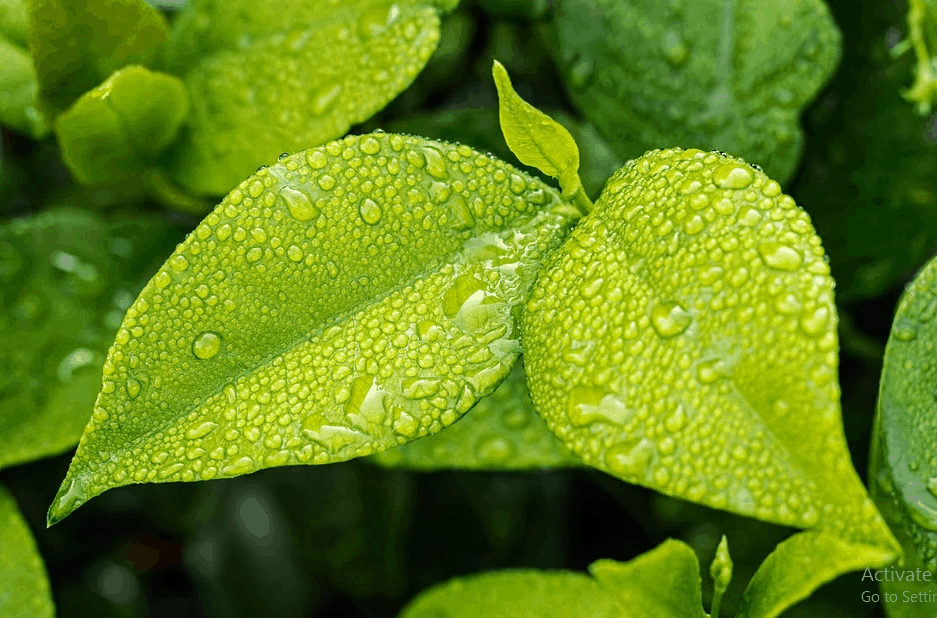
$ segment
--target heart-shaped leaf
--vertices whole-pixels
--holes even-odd
[[[552,431],[584,461],[622,479],[706,505],[786,525],[824,529],[851,542],[894,550],[894,541],[852,467],[842,428],[837,378],[838,350],[833,285],[821,245],[805,213],[762,172],[733,157],[694,150],[656,150],[630,162],[610,179],[596,206],[542,270],[523,318],[525,363],[533,401]]]
[[[557,54],[572,100],[606,137],[623,161],[636,157],[648,149],[674,144],[729,151],[764,167],[772,177],[786,184],[799,163],[803,140],[798,121],[800,110],[812,99],[836,68],[840,53],[840,35],[823,0],[677,0],[670,2],[650,2],[643,0],[559,0],[553,17],[558,42]]]
[[[101,368],[125,310],[182,234],[156,217],[138,215],[107,224],[86,211],[59,209],[0,225],[0,338],[5,342],[0,348],[0,468],[63,452],[76,444],[91,415],[95,398],[101,387]]]
[[[344,0],[292,0],[276,2],[193,0],[175,21],[166,61],[171,71],[181,76],[190,90],[194,113],[172,160],[170,171],[179,183],[197,193],[223,195],[253,170],[281,154],[321,145],[346,133],[351,125],[365,120],[383,107],[410,84],[433,54],[439,39],[439,9],[430,1]],[[457,2],[447,2],[442,10],[451,10]]]
[[[15,618],[54,618],[55,611],[49,584],[43,563],[30,530],[20,514],[13,496],[0,484],[0,616]]]
[[[357,135],[288,157],[244,181],[232,191],[178,248],[129,309],[104,366],[104,382],[90,422],[50,512],[50,522],[58,521],[86,500],[110,487],[145,481],[186,481],[241,475],[263,467],[340,461],[377,452],[437,431],[454,422],[507,376],[520,352],[516,317],[545,255],[560,243],[577,212],[546,185],[470,148],[397,135]]]
[[[519,360],[512,371],[491,395],[483,398],[455,424],[436,434],[388,450],[372,456],[372,460],[382,466],[411,468],[425,471],[443,469],[496,470],[516,470],[578,466],[582,464],[548,429],[531,402],[522,364]]]

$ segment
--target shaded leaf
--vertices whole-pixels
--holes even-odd
[[[0,123],[27,134],[36,139],[40,139],[48,133],[49,129],[48,117],[40,109],[38,98],[38,83],[31,56],[27,50],[6,39],[0,33],[0,83],[4,84],[0,92]]]
[[[104,382],[91,421],[49,514],[52,524],[104,489],[139,482],[189,481],[241,475],[263,467],[336,462],[373,453],[435,432],[452,423],[506,378],[520,351],[515,317],[545,254],[559,244],[576,211],[544,184],[469,148],[398,135],[374,134],[347,138],[285,158],[247,179],[231,192],[178,248],[129,309],[104,366]],[[111,454],[106,462],[98,456],[102,447]]]
[[[189,102],[184,85],[175,77],[162,73],[152,72],[142,66],[132,65],[118,70],[100,85],[84,94],[75,104],[55,119],[55,131],[62,153],[63,159],[78,181],[84,184],[103,184],[114,182],[146,168],[172,143],[189,110]]]
[[[552,0],[479,0],[478,3],[485,12],[495,19],[505,19],[531,21],[542,19],[550,7]]]
[[[488,396],[483,398],[457,422],[442,432],[388,450],[372,456],[372,460],[382,466],[411,468],[421,470],[455,469],[502,470],[580,466],[580,462],[548,429],[531,402],[522,363],[518,360],[509,376]]]
[[[428,61],[439,41],[439,15],[431,3],[415,0],[393,3],[382,0],[326,1],[309,2],[298,0],[261,5],[249,0],[225,1],[193,0],[179,16],[174,25],[167,61],[171,71],[181,76],[189,88],[194,113],[170,164],[175,180],[195,193],[224,194],[259,166],[271,163],[279,154],[317,146],[346,133],[351,125],[366,120],[407,87]]]
[[[11,618],[52,618],[55,614],[55,609],[48,580],[43,563],[30,530],[20,514],[13,496],[0,484],[0,615]]]
[[[749,583],[740,601],[738,618],[774,618],[799,601],[808,597],[814,590],[844,573],[872,565],[884,566],[893,559],[893,552],[885,548],[847,542],[841,538],[819,530],[799,532],[778,545],[762,564]]]
[[[108,349],[123,316],[138,291],[181,236],[157,218],[137,216],[108,224],[87,212],[71,209],[59,209],[24,219],[15,220],[0,226],[0,335],[5,343],[0,349],[0,468],[59,453],[75,445],[90,417],[95,397],[101,386],[101,369]]]
[[[595,207],[543,269],[523,317],[525,362],[532,398],[551,430],[585,462],[622,479],[706,505],[785,525],[822,528],[853,542],[890,549],[895,543],[852,467],[842,428],[837,378],[838,352],[833,285],[820,243],[806,216],[775,182],[737,158],[694,150],[655,150],[631,162],[610,179]]]
[[[29,42],[39,80],[41,97],[56,112],[66,109],[87,91],[97,86],[116,70],[130,64],[150,65],[156,58],[167,32],[168,26],[162,14],[142,0],[31,0]]]
[[[605,136],[623,161],[634,158],[649,149],[676,144],[729,151],[764,167],[769,175],[785,184],[791,179],[801,156],[803,136],[798,121],[799,113],[831,75],[840,58],[840,35],[823,0],[766,0],[743,2],[716,0],[682,0],[675,2],[646,2],[634,0],[559,0],[553,17],[558,40],[557,55],[572,100]]]
[[[28,20],[28,4],[27,0],[0,0],[0,37],[5,37],[17,45],[25,48],[27,44]]]
[[[937,4],[931,0],[908,0],[908,39],[906,43],[913,49],[917,63],[914,83],[910,89],[901,93],[905,99],[916,104],[919,112],[923,115],[929,114],[932,108],[937,102]]]

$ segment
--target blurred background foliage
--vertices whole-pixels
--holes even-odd
[[[0,480],[15,496],[45,560],[60,617],[132,618],[357,616],[390,618],[420,590],[453,576],[504,567],[583,569],[597,558],[627,560],[672,536],[687,541],[707,566],[723,533],[727,535],[737,573],[722,604],[731,616],[746,582],[765,556],[790,530],[685,503],[586,469],[524,473],[445,472],[417,473],[381,469],[368,462],[271,469],[235,479],[208,483],[130,486],[105,493],[50,530],[45,528],[45,512],[67,468],[70,453],[0,469]],[[844,41],[842,65],[804,114],[805,156],[787,190],[810,214],[830,256],[841,312],[841,377],[845,429],[856,468],[864,475],[882,353],[899,292],[937,247],[937,115],[922,116],[899,94],[910,84],[915,61],[909,54],[895,60],[888,52],[907,35],[903,0],[828,0]],[[493,58],[505,63],[520,94],[570,128],[583,151],[583,182],[594,199],[608,175],[622,164],[568,99],[550,47],[549,0],[467,0],[443,21],[441,45],[416,82],[376,116],[352,130],[359,133],[380,129],[463,142],[519,165],[504,144],[497,123],[497,98],[490,74]],[[104,346],[87,358],[106,352],[107,311],[119,310],[133,284],[139,287],[200,217],[161,206],[173,200],[154,195],[153,184],[135,176],[109,186],[87,188],[73,182],[52,137],[38,141],[3,127],[0,166],[0,214],[5,222],[60,209],[76,209],[119,229],[121,220],[150,221],[149,260],[134,258],[134,281],[100,263],[101,288],[86,298],[103,317],[85,316],[82,304],[56,303],[92,326],[87,343],[59,342],[36,363],[60,370],[58,355],[69,345]],[[883,616],[880,606],[861,602],[861,591],[873,589],[856,572],[837,579],[784,616]],[[3,279],[4,341],[27,355],[29,343],[11,338],[12,279]],[[0,404],[5,405],[26,386],[0,375]],[[128,235],[102,231],[97,247]],[[708,607],[712,584],[704,568],[704,599]],[[177,3],[157,2],[171,21]]]

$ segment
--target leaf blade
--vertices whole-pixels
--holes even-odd
[[[13,497],[6,488],[0,485],[0,612],[5,616],[40,618],[52,618],[56,613],[45,568],[29,528],[19,512]]]

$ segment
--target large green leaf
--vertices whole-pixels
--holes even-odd
[[[55,614],[50,587],[43,563],[30,530],[20,514],[13,497],[4,487],[0,484],[0,616],[7,618],[52,618]]]
[[[470,148],[397,135],[375,134],[349,137],[286,158],[248,178],[232,191],[178,248],[129,309],[104,366],[104,382],[90,422],[50,512],[50,522],[58,521],[86,500],[108,488],[138,482],[186,481],[234,476],[271,466],[327,463],[370,454],[440,430],[456,420],[507,376],[520,351],[516,318],[545,254],[558,246],[577,211],[544,184]]]
[[[843,434],[837,378],[838,352],[833,284],[821,245],[804,212],[765,174],[731,156],[692,150],[655,150],[629,163],[610,180],[595,207],[541,272],[523,318],[525,363],[533,401],[551,429],[584,461],[624,480],[714,507],[790,526],[820,528],[851,542],[895,551],[894,541],[853,469]]]
[[[139,65],[131,65],[118,70],[100,85],[81,96],[77,102],[56,118],[55,129],[63,159],[78,181],[84,184],[102,184],[111,183],[146,169],[172,142],[189,111],[189,100],[184,86],[180,80],[164,73],[153,72]]]
[[[401,611],[399,618],[485,618],[496,616],[504,618],[578,617],[601,618],[706,618],[701,604],[699,566],[693,550],[684,543],[672,539],[626,563],[600,559],[588,568],[592,576],[566,571],[510,570],[490,572],[453,579],[423,592]]]
[[[116,70],[130,64],[150,65],[156,58],[168,29],[166,21],[160,12],[142,0],[31,0],[29,43],[33,57],[43,99],[56,112],[66,109],[84,93],[98,85]]]
[[[38,82],[31,56],[27,50],[8,40],[0,33],[0,90],[0,124],[7,125],[36,139],[40,139],[48,133],[49,125],[47,117],[40,109],[38,97]]]
[[[548,429],[531,402],[522,364],[519,360],[512,371],[491,395],[483,398],[455,424],[441,432],[388,450],[372,456],[372,460],[382,466],[411,468],[425,471],[443,469],[510,470],[578,466],[582,464]]]
[[[840,52],[840,35],[823,0],[678,0],[671,2],[649,2],[641,0],[559,0],[554,17],[558,43],[557,54],[572,100],[606,137],[623,161],[636,157],[648,149],[677,144],[732,152],[765,168],[769,174],[783,183],[791,179],[799,161],[803,140],[798,118],[801,108],[812,99],[837,65]]]
[[[28,0],[0,0],[0,36],[4,36],[16,44],[23,47],[27,46],[28,22]]]
[[[871,493],[905,550],[905,569],[920,567],[932,572],[937,570],[937,443],[937,413],[934,406],[937,367],[934,363],[934,343],[937,338],[937,299],[937,260],[931,260],[907,288],[899,303],[885,353],[870,458]],[[889,608],[889,615],[900,616],[924,615],[908,611],[912,609],[899,602]],[[909,587],[909,591],[937,593],[937,586],[932,582]],[[913,604],[917,611],[926,606],[932,612],[935,606],[931,604]],[[900,583],[886,587],[893,592],[905,589]]]
[[[87,212],[71,209],[59,209],[0,225],[0,336],[4,343],[0,348],[0,468],[58,453],[75,446],[91,415],[95,397],[101,386],[101,371],[107,351],[126,309],[181,235],[155,217],[134,217],[109,225]]]
[[[375,114],[413,81],[435,50],[439,39],[439,10],[428,0],[410,0],[395,3],[384,0],[296,0],[259,4],[251,0],[223,1],[193,0],[175,22],[167,59],[169,69],[183,77],[193,101],[193,116],[172,159],[171,170],[177,182],[200,194],[224,194],[260,165],[272,162],[279,154],[317,146],[346,133],[350,126]]]

